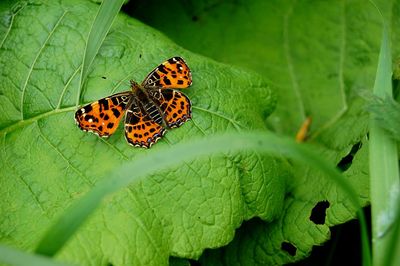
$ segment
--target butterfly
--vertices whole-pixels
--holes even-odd
[[[84,131],[89,131],[94,133],[101,137],[109,137],[115,132],[125,112],[124,128],[126,141],[132,145],[138,147],[149,148],[161,138],[165,133],[167,129],[178,127],[191,118],[191,103],[188,97],[181,92],[171,88],[177,88],[181,89],[189,87],[192,83],[191,71],[185,62],[181,57],[172,57],[158,66],[152,71],[147,76],[140,85],[131,79],[131,90],[115,94],[104,98],[79,108],[75,114],[75,120],[80,129]]]

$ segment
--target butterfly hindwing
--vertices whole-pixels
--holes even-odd
[[[164,134],[165,130],[161,125],[157,123],[147,114],[134,102],[128,109],[126,113],[125,124],[125,135],[126,139],[130,144],[134,146],[146,148],[150,148],[152,144],[156,143]]]
[[[189,87],[192,83],[191,71],[184,60],[180,57],[172,57],[158,66],[151,72],[147,76],[144,80],[142,84],[143,87],[148,88],[154,87],[161,88],[178,88],[180,89]]]
[[[85,131],[89,131],[97,134],[102,137],[107,137],[111,135],[115,132],[124,113],[128,104],[131,94],[131,92],[124,92],[109,96],[87,105],[82,107],[76,111],[75,116],[76,122],[80,128]]]
[[[181,92],[171,89],[157,89],[149,91],[149,95],[152,99],[159,107],[160,110],[163,114],[164,120],[169,128],[179,127],[185,122],[191,118],[191,103],[188,97]]]

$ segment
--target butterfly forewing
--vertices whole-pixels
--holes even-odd
[[[192,83],[191,71],[185,62],[181,57],[172,57],[158,66],[151,72],[147,76],[142,83],[142,86],[146,88],[156,87],[159,88],[180,88],[180,89],[189,87]]]
[[[159,124],[154,121],[143,109],[139,104],[134,101],[127,111],[125,121],[125,135],[126,139],[131,145],[139,147],[148,148],[153,144],[157,142],[165,133],[165,129]]]
[[[106,137],[111,135],[115,132],[122,117],[127,107],[132,92],[124,92],[109,96],[87,105],[82,107],[76,111],[75,115],[75,119],[79,127],[83,130],[92,132],[102,137]]]

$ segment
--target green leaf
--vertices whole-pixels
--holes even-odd
[[[369,142],[367,138],[369,118],[364,106],[366,101],[358,95],[360,90],[372,89],[376,72],[382,27],[380,15],[372,4],[364,1],[223,1],[186,1],[184,5],[179,2],[165,4],[159,0],[138,2],[133,12],[134,16],[165,33],[185,48],[223,62],[252,69],[267,78],[274,86],[278,95],[277,111],[268,119],[268,125],[277,132],[294,137],[299,127],[308,116],[313,120],[309,134],[309,141],[319,145],[319,154],[340,167],[348,180],[358,188],[357,194],[364,204],[368,204],[369,192],[368,151]],[[355,217],[355,210],[349,207],[347,196],[338,192],[337,185],[329,182],[312,183],[311,177],[320,175],[307,167],[295,165],[294,177],[290,179],[282,218],[269,224],[256,221],[240,229],[229,246],[221,250],[207,251],[202,259],[205,265],[227,265],[282,264],[299,260],[307,256],[314,245],[320,245],[330,237],[330,226],[346,222]],[[398,1],[376,1],[383,7],[382,12],[390,19],[394,29],[398,29]],[[310,214],[318,202],[330,202],[324,224],[316,224],[310,220]],[[171,13],[180,14],[172,21],[163,19]],[[153,16],[145,12],[151,5],[158,16]],[[286,245],[295,250],[294,254],[287,251]],[[398,31],[392,38],[398,40]]]
[[[0,62],[0,103],[2,114],[0,118],[0,192],[2,199],[0,206],[0,243],[29,251],[36,250],[40,240],[66,210],[104,179],[107,172],[120,173],[122,165],[131,163],[183,141],[230,131],[239,132],[252,129],[266,130],[265,119],[275,109],[276,99],[268,84],[257,74],[216,62],[183,49],[155,30],[125,15],[117,17],[94,60],[85,85],[80,92],[81,69],[88,35],[99,6],[88,1],[69,0],[60,2],[50,1],[29,1],[17,8],[2,2],[1,8],[7,16],[1,18],[7,27],[1,31]],[[278,218],[282,208],[286,179],[289,175],[287,162],[255,152],[241,152],[191,161],[169,170],[157,173],[107,198],[57,255],[57,260],[87,265],[123,264],[144,265],[167,265],[169,256],[198,258],[204,249],[220,247],[232,240],[235,230],[245,220],[256,216],[268,221]],[[74,121],[77,97],[85,104],[117,92],[129,89],[129,79],[140,81],[157,65],[168,58],[177,55],[184,57],[193,71],[193,85],[184,92],[192,100],[194,118],[178,129],[172,130],[150,150],[134,148],[126,144],[121,127],[110,139],[102,139],[92,134],[80,131]]]
[[[321,159],[317,153],[313,153],[304,147],[294,143],[294,140],[283,138],[279,138],[271,134],[251,133],[245,133],[241,135],[237,134],[232,135],[226,134],[206,138],[188,143],[182,143],[178,144],[174,147],[170,147],[158,150],[157,153],[149,153],[147,157],[138,158],[135,162],[122,165],[118,174],[112,171],[108,174],[109,178],[104,179],[96,184],[96,186],[84,196],[68,211],[63,214],[58,222],[52,227],[39,244],[37,251],[39,254],[53,255],[62,247],[64,243],[77,229],[98,206],[104,197],[128,186],[130,183],[137,182],[150,174],[163,170],[169,167],[182,164],[207,155],[226,153],[231,153],[244,150],[255,151],[266,153],[271,153],[277,156],[283,155],[294,159],[303,163],[309,164],[320,170],[336,182],[339,186],[348,196],[353,206],[357,209],[361,209],[360,203],[353,188],[347,182],[338,172],[338,170],[334,168]],[[366,228],[365,220],[363,220],[365,232]],[[157,165],[152,166],[156,161]]]

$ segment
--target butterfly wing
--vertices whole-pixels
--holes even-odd
[[[191,103],[188,97],[183,94],[182,92],[171,89],[155,89],[149,91],[149,95],[152,100],[158,105],[160,110],[163,114],[164,120],[169,128],[179,127],[185,122],[191,118]]]
[[[191,71],[185,62],[181,57],[172,57],[158,66],[151,72],[147,76],[142,83],[142,86],[146,88],[156,87],[157,88],[180,88],[180,89],[189,87],[192,83]]]
[[[128,107],[125,120],[125,136],[128,143],[132,145],[137,147],[150,148],[152,144],[156,143],[165,133],[165,129],[159,124],[152,119],[150,117],[147,113],[143,111],[135,101],[133,101],[130,107]]]
[[[84,131],[89,131],[94,133],[102,137],[107,137],[111,135],[115,132],[124,113],[131,97],[131,92],[123,92],[107,97],[101,99],[97,101],[82,107],[76,111],[75,116],[76,122],[80,129]]]

